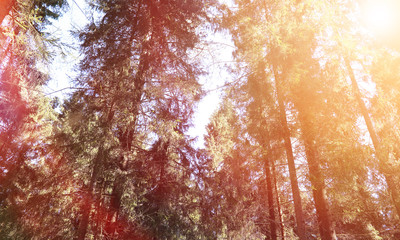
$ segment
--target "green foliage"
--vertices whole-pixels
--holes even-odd
[[[76,35],[81,41],[82,59],[75,82],[77,90],[59,107],[42,93],[42,87],[49,78],[39,67],[48,64],[47,42],[43,38],[45,25],[58,18],[67,5],[65,0],[19,0],[14,3],[9,19],[3,22],[0,39],[0,172],[0,239],[279,239],[334,239],[336,235],[340,239],[397,239],[398,235],[395,186],[399,183],[399,90],[399,52],[391,45],[378,44],[363,26],[358,26],[360,1],[345,0],[340,4],[327,0],[283,1],[237,0],[227,7],[212,0],[144,0],[138,1],[116,0],[96,0],[89,3],[97,17]],[[228,29],[235,47],[233,56],[236,63],[231,69],[231,76],[239,78],[226,87],[221,104],[208,123],[204,149],[194,149],[194,140],[188,134],[196,104],[205,93],[198,79],[208,71],[197,57],[206,45],[206,37],[213,32],[207,27],[218,24],[218,29]],[[306,235],[301,236],[298,218],[301,214],[304,218]],[[289,158],[293,150],[294,164],[290,165]],[[363,122],[371,118],[371,126],[366,127]],[[301,191],[297,195],[295,190],[296,184]],[[301,196],[301,203],[294,197]],[[297,173],[296,183],[292,178]]]

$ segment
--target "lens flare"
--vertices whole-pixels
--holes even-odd
[[[385,0],[387,1],[377,0],[370,0],[372,1],[367,1],[364,7],[364,19],[367,28],[376,34],[385,35],[390,34],[394,30],[396,21],[396,5],[393,1]]]

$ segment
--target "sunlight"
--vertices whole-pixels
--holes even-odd
[[[396,19],[395,5],[393,1],[385,0],[384,1],[380,0],[371,0],[366,2],[364,6],[364,18],[367,28],[371,30],[373,33],[381,35],[386,35],[393,31],[395,27]]]

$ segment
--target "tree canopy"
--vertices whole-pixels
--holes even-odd
[[[68,3],[79,5],[81,1],[49,0],[7,0],[0,3],[0,239],[215,239],[323,239],[400,239],[400,164],[399,131],[400,93],[399,5],[396,1],[354,0],[240,0],[228,1],[206,0],[87,0],[88,8],[82,10],[89,22],[85,27],[74,31],[80,55],[72,92],[61,101],[43,90],[53,76],[47,70],[60,43],[48,29],[68,8]],[[210,117],[204,136],[204,146],[197,143],[196,137],[190,135],[198,105],[210,91],[220,91],[220,101],[216,110]],[[212,78],[209,61],[215,61],[211,37],[217,33],[223,35],[222,44],[232,47],[232,62],[219,68],[227,72],[219,79]],[[206,89],[203,80],[219,82],[220,89]]]

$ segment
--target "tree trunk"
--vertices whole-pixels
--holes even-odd
[[[102,221],[101,217],[102,213],[101,209],[102,205],[102,195],[101,195],[104,191],[105,186],[105,182],[103,179],[100,189],[100,195],[96,201],[95,210],[95,220],[96,222],[93,230],[94,240],[96,240],[98,239],[99,231],[99,227],[101,230],[102,226]],[[101,231],[100,232],[101,234]]]
[[[268,204],[269,219],[268,219],[270,227],[270,231],[269,235],[271,240],[276,240],[277,238],[277,231],[275,214],[274,203],[273,189],[272,182],[271,170],[272,156],[272,152],[270,144],[269,135],[267,132],[266,141],[266,143],[267,153],[265,157],[264,168],[265,169],[266,187],[267,192]]]
[[[122,174],[118,173],[113,183],[113,189],[111,195],[106,225],[106,230],[110,236],[117,237],[119,236],[120,232],[120,226],[119,215],[121,208],[121,203],[123,192],[123,188],[124,178]]]
[[[94,192],[94,188],[98,173],[99,168],[102,161],[103,155],[103,147],[104,146],[100,145],[96,158],[95,158],[93,167],[92,174],[87,191],[87,196],[84,197],[84,204],[83,211],[80,224],[77,233],[77,240],[84,240],[86,235],[87,230],[89,223],[89,218],[92,207],[92,203]]]
[[[143,91],[146,79],[144,78],[149,70],[149,60],[150,56],[147,50],[149,47],[149,42],[151,40],[146,40],[143,44],[143,51],[140,56],[140,63],[138,69],[138,71],[133,79],[134,85],[132,104],[131,108],[129,109],[130,115],[134,117],[134,119],[128,126],[123,133],[119,138],[121,148],[126,152],[130,152],[132,147],[132,143],[134,140],[136,123],[138,118],[142,95],[143,95],[144,91]],[[123,192],[124,176],[122,173],[118,173],[114,181],[113,186],[112,197],[110,202],[109,211],[107,219],[107,229],[113,233],[110,234],[118,234],[117,229],[113,229],[113,226],[118,226],[119,213],[121,208],[121,203]],[[127,164],[126,160],[122,154],[120,157],[121,161],[120,170],[125,172],[127,169]],[[108,116],[108,122],[111,123],[113,119],[114,114],[110,113]]]
[[[302,205],[299,187],[298,185],[296,169],[290,136],[290,132],[288,126],[286,115],[286,111],[284,103],[282,90],[281,87],[282,81],[275,67],[273,67],[273,71],[275,79],[275,84],[279,110],[280,121],[282,129],[283,138],[285,147],[288,164],[290,181],[292,190],[294,204],[297,227],[297,234],[300,240],[304,240],[307,239],[306,234]]]
[[[277,185],[276,175],[277,175],[276,171],[275,164],[276,163],[272,162],[272,169],[273,181],[275,193],[277,207],[278,215],[278,219],[280,224],[279,228],[280,227],[281,240],[284,240],[285,238],[284,231],[284,227],[281,212],[280,202],[279,197]]]
[[[320,236],[322,240],[331,240],[336,239],[335,233],[333,229],[331,218],[329,212],[328,203],[326,193],[324,178],[322,174],[318,157],[317,149],[312,131],[312,124],[309,118],[306,116],[304,108],[299,108],[299,116],[306,155],[307,160],[309,169],[309,179],[312,185],[312,191],[316,210]]]
[[[386,181],[388,189],[392,198],[392,201],[395,208],[398,216],[400,217],[400,194],[397,188],[393,175],[390,171],[391,167],[389,166],[388,161],[389,153],[384,151],[382,147],[379,139],[374,127],[368,111],[361,97],[361,95],[354,73],[349,61],[348,58],[345,58],[345,63],[349,73],[354,93],[364,119],[374,147],[376,155],[378,159],[380,167]]]

